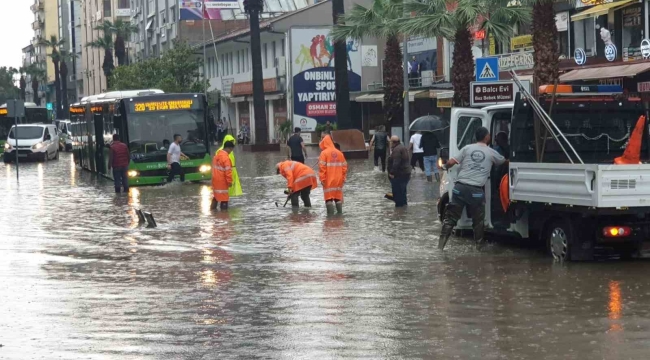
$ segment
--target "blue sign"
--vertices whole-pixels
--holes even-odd
[[[48,102],[46,105],[46,109],[50,111],[53,110],[53,103]]]
[[[499,81],[499,66],[497,57],[488,57],[484,58],[476,58],[476,82],[484,82]]]

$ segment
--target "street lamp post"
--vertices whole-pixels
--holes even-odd
[[[352,128],[352,124],[350,116],[350,106],[349,87],[347,63],[347,55],[346,40],[337,40],[334,44],[335,77],[337,125],[339,129],[348,129]],[[340,16],[344,15],[344,0],[332,0],[333,23],[338,25]]]
[[[262,11],[264,5],[263,0],[244,0],[244,6],[245,10],[249,15],[251,42],[252,72],[253,96],[255,127],[255,144],[268,144],[268,128],[265,107],[261,53],[259,19],[259,15]]]

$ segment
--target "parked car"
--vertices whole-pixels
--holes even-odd
[[[17,153],[19,160],[31,160],[44,161],[52,159],[57,160],[59,157],[59,138],[58,131],[55,125],[51,124],[21,124],[16,128],[14,125],[9,132],[4,148],[4,152],[3,159],[5,163],[15,161]]]
[[[73,143],[72,138],[73,134],[70,120],[59,120],[58,123],[59,136],[60,140],[60,145],[59,150],[62,151],[71,152],[73,149]]]

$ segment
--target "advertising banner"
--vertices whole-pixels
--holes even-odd
[[[222,19],[221,14],[221,9],[240,9],[238,0],[179,0],[179,8],[180,20],[200,20],[204,19],[211,20],[218,20]]]
[[[323,124],[327,122],[336,123],[336,103],[334,57],[334,48],[333,41],[329,36],[330,28],[292,28],[290,32],[291,48],[290,46],[293,101],[292,116],[294,127],[299,127],[304,131],[315,131],[318,123]],[[358,41],[348,40],[347,44],[349,89],[352,92],[361,90],[361,53]]]

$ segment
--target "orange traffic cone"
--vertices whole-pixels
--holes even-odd
[[[617,164],[640,164],[640,157],[642,141],[644,127],[646,118],[642,114],[638,120],[634,130],[630,137],[628,144],[623,155],[623,156],[615,158],[614,163]]]

